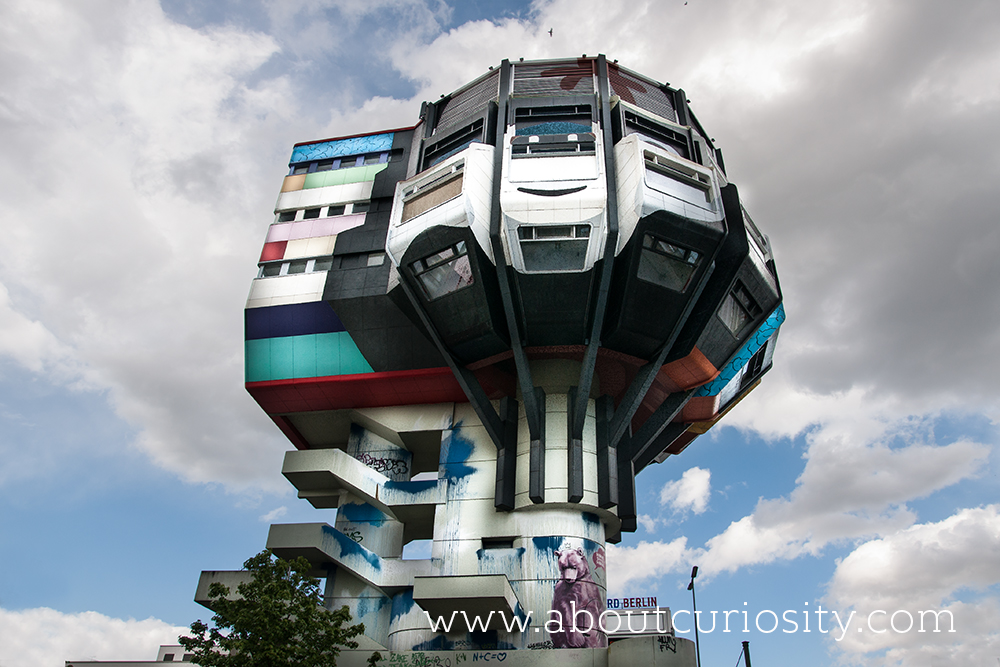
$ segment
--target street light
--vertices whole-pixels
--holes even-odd
[[[698,572],[698,566],[693,566],[691,573],[691,579],[687,589],[692,592],[692,602],[693,606],[696,643],[696,654],[698,667],[701,667],[700,658],[700,647],[698,629],[698,622],[696,602],[695,589],[694,583]]]

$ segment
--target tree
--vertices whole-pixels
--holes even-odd
[[[266,549],[245,562],[243,567],[252,574],[252,580],[237,586],[237,599],[229,599],[230,589],[217,581],[210,586],[209,595],[215,614],[212,619],[215,626],[210,628],[200,620],[191,624],[192,636],[180,637],[179,642],[193,654],[192,662],[205,667],[269,667],[287,665],[298,667],[333,667],[341,647],[356,648],[358,643],[350,640],[364,631],[363,624],[345,626],[351,619],[348,607],[333,612],[322,607],[318,580],[307,575],[311,565],[304,558],[288,561],[273,557]]]

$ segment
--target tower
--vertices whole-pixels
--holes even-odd
[[[365,623],[367,645],[396,651],[515,650],[543,647],[603,650],[609,640],[602,627],[580,632],[567,617],[583,610],[595,617],[607,612],[605,545],[636,529],[635,474],[682,451],[757,385],[770,366],[784,312],[770,244],[745,211],[721,156],[689,107],[684,91],[663,85],[600,57],[536,62],[506,62],[437,102],[424,104],[415,126],[295,145],[245,310],[247,390],[296,448],[285,456],[282,473],[314,507],[337,509],[334,523],[273,525],[266,546],[281,557],[305,556],[326,581],[326,605],[348,605],[355,619]],[[432,540],[431,559],[402,560],[403,545],[413,540]],[[235,581],[239,573],[205,573],[199,586],[200,601],[212,580]],[[451,632],[433,628],[429,618],[455,619]],[[563,628],[546,625],[558,613]]]

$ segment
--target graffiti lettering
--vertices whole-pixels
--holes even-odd
[[[475,662],[479,661],[488,662],[501,662],[505,660],[507,656],[507,652],[476,652],[472,654],[472,661]]]
[[[676,654],[677,650],[677,642],[676,638],[672,636],[658,635],[657,638],[660,652],[670,651]]]
[[[363,540],[363,536],[360,531],[354,530],[349,532],[345,532],[345,535],[357,543],[361,543]]]
[[[404,474],[409,471],[406,461],[395,459],[374,457],[366,453],[362,453],[355,458],[364,464],[380,473],[397,474]]]
[[[550,649],[554,648],[552,641],[546,641],[542,642],[538,642],[529,644],[528,647],[529,650]]]

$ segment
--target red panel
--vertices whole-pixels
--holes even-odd
[[[270,242],[264,244],[260,258],[260,262],[279,260],[283,259],[287,244],[287,241],[279,241],[277,242]]]
[[[665,365],[662,369],[674,382],[681,390],[693,389],[715,379],[720,372],[696,346],[687,356]]]
[[[310,449],[309,444],[301,434],[290,421],[286,417],[278,415],[271,415],[272,419],[279,428],[294,445],[297,449],[301,450]]]
[[[451,402],[464,402],[468,400],[448,367],[428,369],[268,381],[246,383],[246,389],[269,415],[326,410]]]

